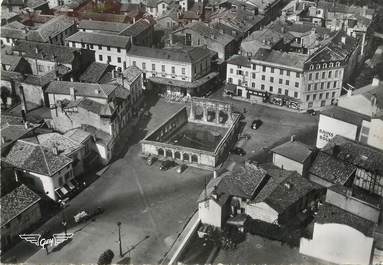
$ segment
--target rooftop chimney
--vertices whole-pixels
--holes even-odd
[[[345,45],[346,43],[346,37],[344,36],[342,36],[341,39],[342,44]]]
[[[295,135],[292,135],[290,139],[290,142],[294,142],[295,140]]]
[[[22,111],[24,111],[26,113],[28,110],[26,101],[24,91],[23,86],[20,85],[19,88],[21,103]]]
[[[218,171],[214,170],[213,175],[214,179],[217,178],[217,172]]]
[[[58,148],[55,146],[52,147],[52,152],[54,155],[58,155]]]
[[[73,87],[68,88],[70,89],[70,96],[72,101],[75,101],[76,99],[75,92],[75,88]]]
[[[380,81],[378,77],[376,76],[375,76],[372,81],[372,86],[379,86]]]

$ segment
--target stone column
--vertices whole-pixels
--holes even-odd
[[[208,120],[208,110],[206,106],[203,106],[203,121],[207,122]]]
[[[195,118],[195,116],[194,109],[193,104],[194,106],[193,101],[191,101],[191,106],[189,116],[189,120],[194,120]]]
[[[216,109],[215,117],[216,119],[216,123],[219,124],[220,123],[219,118],[219,114],[220,110],[218,106]]]

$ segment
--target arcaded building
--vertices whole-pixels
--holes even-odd
[[[237,135],[239,124],[239,115],[232,112],[231,105],[220,101],[210,100],[199,98],[192,98],[190,108],[185,107],[177,112],[152,132],[141,142],[143,155],[155,155],[162,159],[167,159],[197,167],[212,170],[218,167],[225,161],[230,149],[238,139]]]

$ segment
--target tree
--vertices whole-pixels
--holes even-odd
[[[112,260],[114,256],[114,254],[112,250],[109,249],[107,250],[103,253],[101,255],[98,260],[97,264],[100,265],[106,265],[111,264]]]

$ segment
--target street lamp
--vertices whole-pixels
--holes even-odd
[[[121,234],[121,228],[120,230],[121,224],[121,222],[119,222],[117,223],[118,229],[118,237],[119,247],[120,257],[123,257],[122,250]]]

